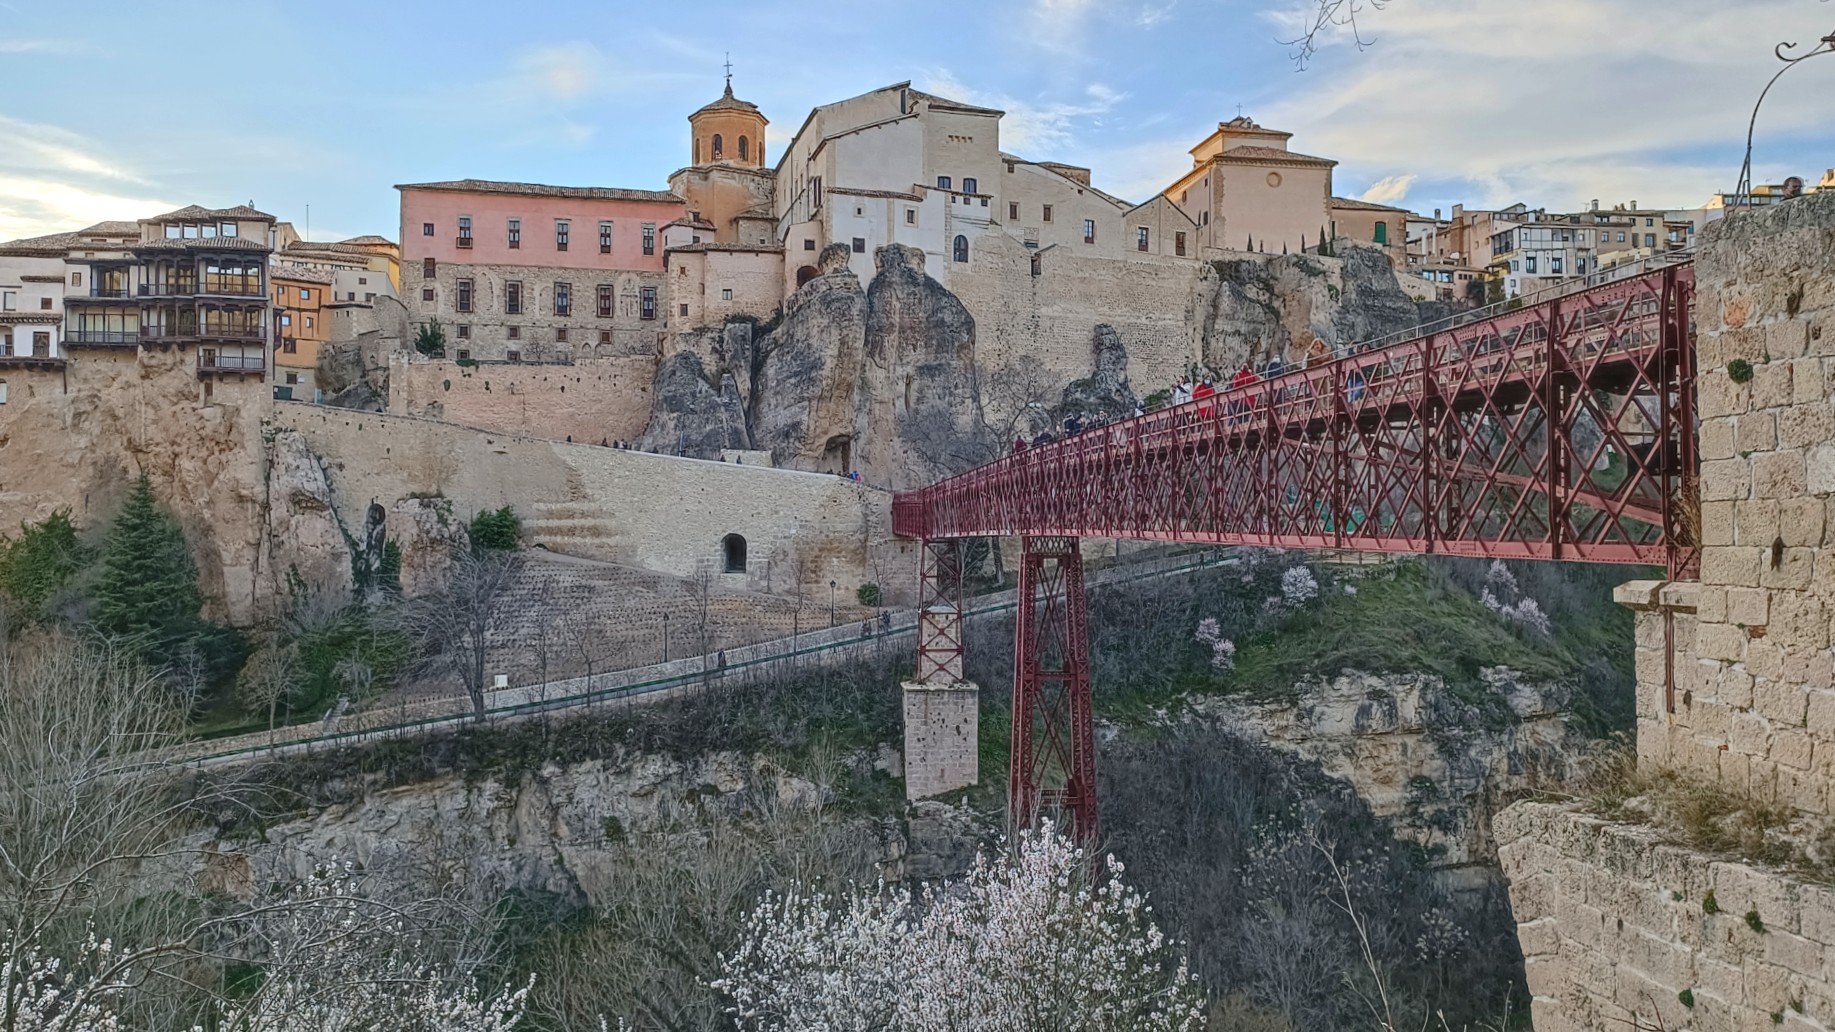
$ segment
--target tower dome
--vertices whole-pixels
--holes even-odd
[[[722,97],[691,113],[692,165],[723,163],[759,168],[765,165],[764,134],[768,121],[756,105],[734,97],[729,73]]]

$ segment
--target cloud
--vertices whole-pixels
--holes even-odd
[[[16,40],[0,40],[0,54],[46,53],[51,54],[66,54],[75,52],[78,48],[76,44],[70,41],[50,39],[18,39]]]
[[[0,149],[0,240],[75,229],[105,219],[132,219],[179,206],[158,198],[143,175],[106,154],[89,140],[61,128],[0,115],[0,139],[8,140],[8,146]]]
[[[514,78],[526,88],[556,100],[567,101],[578,100],[597,88],[606,62],[604,56],[590,43],[580,41],[533,48],[525,51],[516,58],[513,67]]]
[[[1041,48],[1066,55],[1080,55],[1083,49],[1086,21],[1096,6],[1096,0],[1031,0],[1030,19],[1031,37]]]
[[[1375,182],[1360,196],[1361,200],[1372,203],[1393,205],[1403,200],[1418,176],[1412,175],[1396,175],[1386,177]]]
[[[1826,30],[1827,8],[1788,0],[1558,0],[1475,4],[1462,0],[1410,0],[1367,15],[1360,24],[1375,46],[1362,54],[1345,46],[1349,34],[1339,30],[1324,41],[1330,47],[1270,112],[1266,123],[1295,132],[1295,149],[1339,159],[1341,174],[1387,181],[1411,176],[1478,204],[1528,203],[1575,210],[1593,198],[1691,206],[1734,184],[1751,103],[1776,66],[1769,53],[1778,39],[1814,40]],[[1829,71],[1805,66],[1791,87],[1774,92],[1760,120],[1759,176],[1772,179],[1792,137],[1825,130]]]
[[[998,92],[978,90],[963,83],[945,68],[925,74],[919,81],[924,90],[956,100],[1000,109],[1006,113],[1001,123],[1001,144],[1004,149],[1029,156],[1048,157],[1072,145],[1081,124],[1095,121],[1126,99],[1126,95],[1097,81],[1085,86],[1081,100],[1027,101]]]

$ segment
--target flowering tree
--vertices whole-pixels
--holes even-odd
[[[1319,597],[1319,584],[1309,568],[1297,565],[1286,570],[1281,577],[1282,601],[1287,608],[1297,608]]]
[[[1232,640],[1223,638],[1219,621],[1213,617],[1206,617],[1200,621],[1193,639],[1211,647],[1212,653],[1210,662],[1213,669],[1219,671],[1233,670],[1236,648]]]
[[[1522,591],[1514,575],[1500,560],[1493,560],[1487,572],[1486,581],[1480,595],[1481,603],[1507,621],[1544,637],[1552,635],[1551,621],[1535,599]]]
[[[1015,1028],[1075,1028],[1089,1032],[1189,1032],[1201,1026],[1204,999],[1178,950],[1157,928],[1143,896],[1122,883],[1123,864],[1109,856],[1099,877],[1090,877],[1090,857],[1047,824],[1040,831],[1022,834],[1010,859],[981,855],[961,883],[917,892],[885,884],[832,896],[795,891],[765,898],[752,915],[740,946],[722,959],[723,977],[714,984],[733,1001],[730,1010],[743,1032],[1000,1032]]]

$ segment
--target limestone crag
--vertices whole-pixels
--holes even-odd
[[[642,450],[703,458],[717,457],[723,449],[747,450],[752,446],[737,382],[732,373],[724,370],[707,371],[699,354],[683,350],[664,362],[656,374],[651,421],[639,444]]]
[[[1483,885],[1493,877],[1496,854],[1490,831],[1491,813],[1504,794],[1564,779],[1584,743],[1568,725],[1566,684],[1527,681],[1506,668],[1487,668],[1482,673],[1483,693],[1506,703],[1509,715],[1482,713],[1453,694],[1438,676],[1417,674],[1377,675],[1350,670],[1301,684],[1293,701],[1254,704],[1229,698],[1201,700],[1197,709],[1245,727],[1271,746],[1319,763],[1325,773],[1349,782],[1377,816],[1394,821],[1396,833],[1420,842],[1457,884]]]
[[[971,445],[985,435],[975,369],[975,322],[960,300],[924,272],[924,252],[904,245],[889,245],[876,252],[877,274],[868,290],[863,375],[855,404],[863,467],[878,471],[880,479],[897,489],[920,486],[973,466],[983,457]]]
[[[1204,316],[1202,355],[1205,365],[1223,375],[1245,362],[1257,365],[1277,356],[1288,363],[1300,359],[1315,337],[1337,346],[1365,342],[1410,329],[1422,320],[1444,314],[1444,306],[1416,302],[1402,290],[1388,258],[1376,248],[1345,247],[1339,256],[1286,255],[1275,258],[1248,256],[1216,260],[1215,294]]]
[[[1058,409],[1061,415],[1076,415],[1086,419],[1116,419],[1131,416],[1138,402],[1128,377],[1129,355],[1119,333],[1109,324],[1100,324],[1095,327],[1092,340],[1093,358],[1093,371],[1090,376],[1070,382],[1063,391]]]
[[[751,385],[748,409],[756,447],[770,451],[777,465],[845,473],[853,465],[852,454],[857,433],[854,410],[866,324],[866,297],[856,275],[847,267],[845,246],[824,251],[816,275],[787,300],[782,324],[753,343],[750,357]]]

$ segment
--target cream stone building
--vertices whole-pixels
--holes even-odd
[[[1290,133],[1264,128],[1244,115],[1218,125],[1217,130],[1191,149],[1194,166],[1164,191],[1197,226],[1198,246],[1208,250],[1279,252],[1284,246],[1296,253],[1317,245],[1320,235],[1331,232],[1332,172],[1337,162],[1289,150]]]

